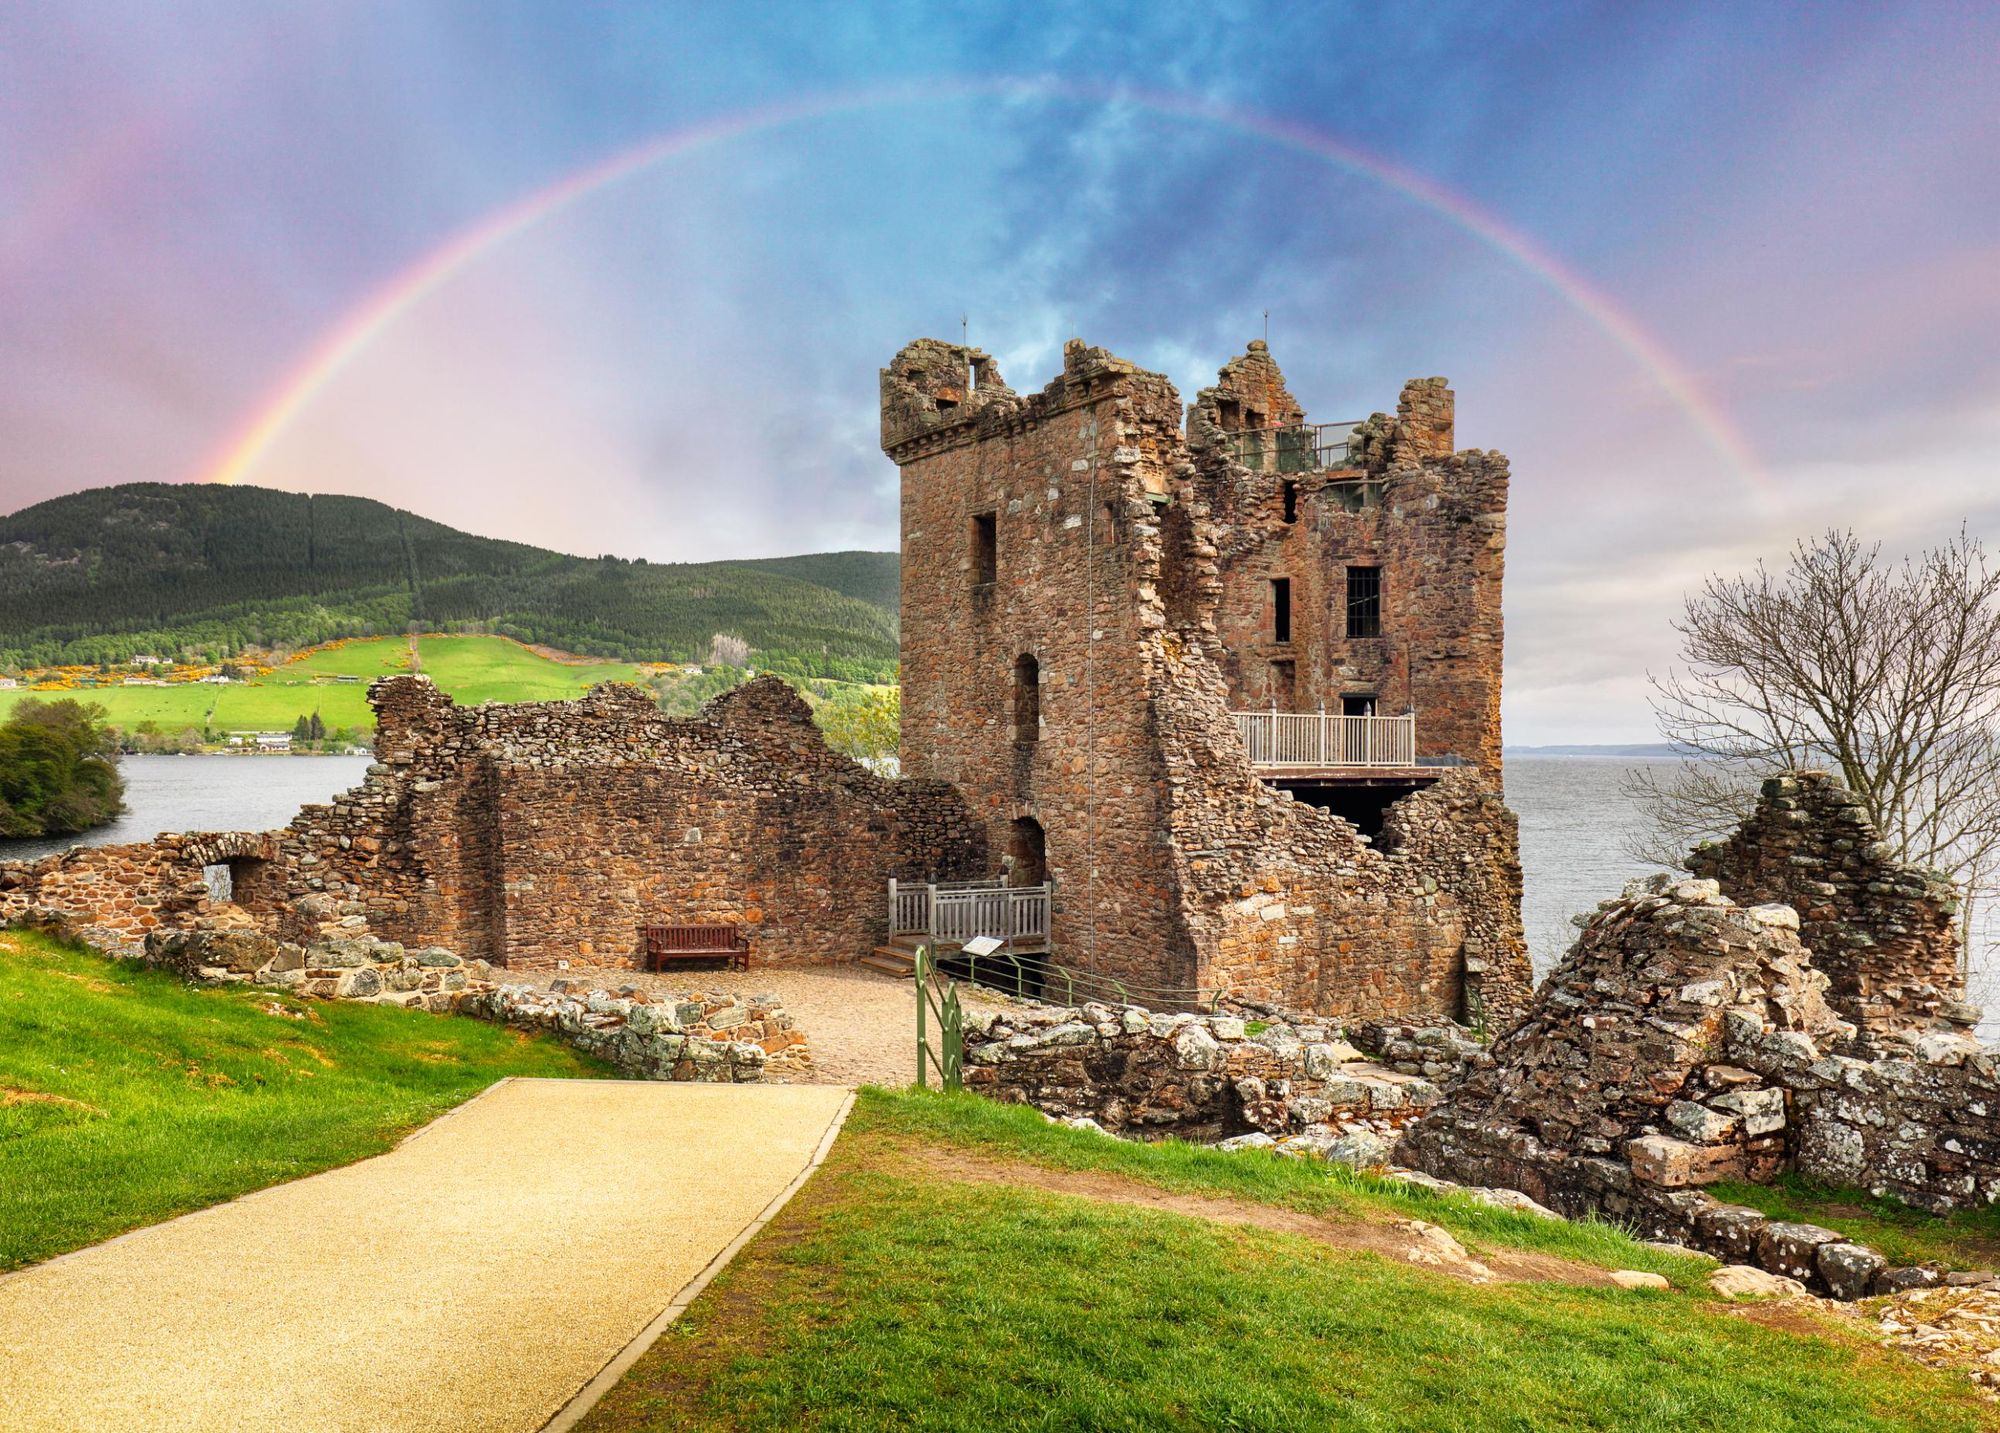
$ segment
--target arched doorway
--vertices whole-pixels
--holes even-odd
[[[1010,863],[1008,877],[1009,885],[1017,888],[1045,885],[1047,880],[1046,842],[1044,828],[1034,818],[1022,817],[1013,821],[1009,845]]]

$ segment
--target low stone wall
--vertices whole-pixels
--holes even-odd
[[[775,997],[726,994],[652,995],[629,989],[613,994],[557,980],[548,987],[496,983],[486,961],[466,961],[442,947],[413,948],[363,935],[297,944],[277,940],[245,924],[235,928],[153,932],[144,943],[144,958],[151,964],[174,971],[193,984],[256,984],[314,999],[349,1000],[460,1014],[547,1033],[640,1078],[665,1081],[738,1082],[801,1077],[812,1071],[808,1042]]]
[[[624,1070],[648,1079],[724,1083],[802,1077],[813,1069],[806,1038],[773,996],[718,994],[661,997],[633,991],[617,995],[579,989],[560,979],[546,989],[528,985],[502,985],[470,994],[460,1005],[462,1013],[551,1034]]]
[[[484,962],[465,962],[453,952],[437,947],[409,948],[367,937],[321,941],[303,946],[275,939],[250,927],[232,929],[155,932],[145,942],[144,957],[148,963],[170,969],[192,983],[254,983],[317,999],[366,1001],[449,1013],[466,992],[483,988],[491,972]]]
[[[1398,1159],[1446,1179],[1514,1188],[1568,1216],[1599,1215],[1848,1297],[1935,1282],[1937,1271],[1903,1268],[1831,1231],[1717,1203],[1700,1188],[1724,1179],[1763,1180],[1788,1167],[1840,1185],[1858,1185],[1940,1213],[2000,1197],[2000,1090],[1994,1058],[1949,1025],[1909,1037],[1908,1055],[1868,1062],[1825,1052],[1851,1041],[1856,1031],[1826,1001],[1828,982],[1798,938],[1798,915],[1786,905],[1739,908],[1711,881],[1658,877],[1601,906],[1561,965],[1545,981],[1528,1016],[1400,1138]]]
[[[965,1085],[1002,1101],[1027,1104],[1059,1119],[1088,1119],[1112,1134],[1214,1142],[1258,1134],[1287,1145],[1303,1142],[1323,1152],[1341,1140],[1361,1134],[1386,1137],[1430,1106],[1441,1094],[1435,1082],[1370,1063],[1332,1024],[1274,1022],[1252,1034],[1241,1017],[1154,1013],[1139,1007],[1092,1004],[1070,1009],[1039,1007],[967,1018]],[[1357,1163],[1380,1162],[1388,1147],[1379,1139]]]
[[[1798,1172],[1829,1185],[1863,1188],[1942,1215],[2000,1201],[2000,1053],[1984,1050],[1967,1035],[1940,1032],[1919,1038],[1910,1056],[1866,1061],[1829,1055],[1785,1076],[1792,1103],[1792,1158]]]
[[[43,928],[56,929],[114,955],[138,957],[150,932],[187,926],[212,911],[210,893],[204,879],[205,866],[267,858],[276,850],[277,837],[268,833],[227,832],[196,835],[167,834],[145,843],[76,847],[28,862],[0,862],[0,924],[28,921]]]

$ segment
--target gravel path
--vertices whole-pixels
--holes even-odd
[[[170,1221],[0,1279],[0,1427],[15,1433],[79,1430],[325,1433],[533,1433],[642,1330],[805,1166],[846,1099],[836,1088],[515,1079],[469,1102],[390,1153]]]
[[[501,972],[498,979],[545,986],[557,977],[610,993],[628,985],[647,991],[674,994],[696,992],[774,995],[808,1038],[814,1068],[809,1082],[852,1086],[867,1083],[899,1088],[915,1082],[915,983],[850,965],[807,967],[758,967],[746,972],[684,967],[656,974],[640,973],[628,968],[575,968],[561,972]],[[1006,997],[973,996],[962,983],[961,1000],[966,1010],[1003,1008]]]

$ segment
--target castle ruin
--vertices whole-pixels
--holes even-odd
[[[647,929],[735,926],[757,964],[853,961],[904,931],[893,883],[971,895],[975,913],[1026,896],[1037,924],[1011,947],[1161,1006],[1257,1001],[1321,1014],[1506,1021],[1528,1000],[1515,820],[1500,798],[1501,603],[1507,464],[1498,454],[1453,451],[1452,394],[1438,378],[1408,384],[1393,418],[1310,424],[1262,342],[1254,344],[1185,410],[1168,379],[1076,341],[1043,391],[1017,396],[978,350],[920,339],[882,372],[883,447],[902,469],[903,778],[890,781],[827,749],[796,693],[763,677],[687,719],[664,718],[640,690],[605,686],[579,701],[461,708],[418,676],[376,682],[377,759],[363,785],[270,834],[209,836],[77,851],[0,871],[0,917],[57,909],[116,949],[227,917],[296,943],[357,933],[519,969],[642,964]],[[949,951],[956,943],[935,924],[915,928]]]
[[[1407,384],[1396,415],[1343,424],[1309,424],[1263,342],[1255,342],[1185,409],[1167,378],[1072,340],[1060,375],[1037,394],[1017,395],[982,351],[929,339],[908,344],[882,373],[882,446],[902,472],[903,765],[907,776],[950,783],[963,794],[1014,884],[1053,886],[1052,945],[1067,964],[1141,988],[1203,998],[1219,992],[1332,1014],[1506,1015],[1521,1007],[1531,982],[1520,926],[1516,823],[1498,795],[1506,460],[1496,453],[1453,453],[1452,394],[1439,378]]]

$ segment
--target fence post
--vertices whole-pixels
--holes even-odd
[[[927,1088],[926,1074],[927,1046],[925,1025],[926,1001],[924,986],[928,947],[919,944],[913,965],[914,991],[916,998],[916,1035],[917,1049],[916,1060],[917,1084],[919,1088]]]

